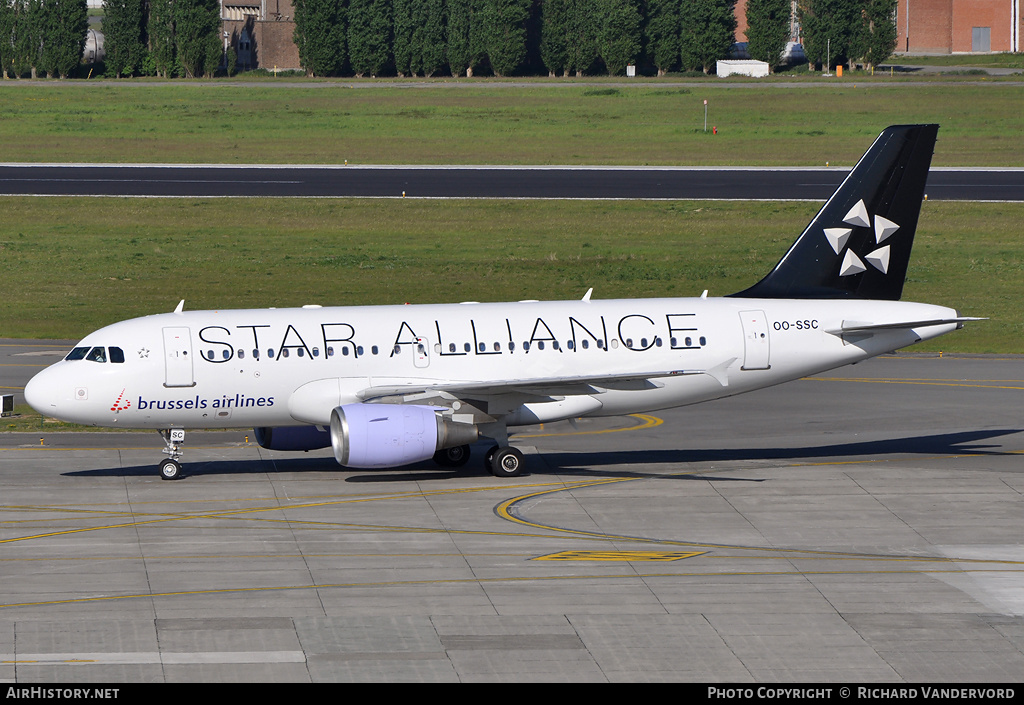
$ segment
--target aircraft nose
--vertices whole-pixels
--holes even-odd
[[[48,370],[44,370],[31,378],[24,389],[24,394],[27,402],[33,409],[41,414],[50,414],[56,406],[57,397],[52,380]]]

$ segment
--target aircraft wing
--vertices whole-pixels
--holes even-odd
[[[511,395],[531,398],[535,401],[549,400],[554,397],[595,394],[607,389],[624,390],[654,389],[660,386],[657,379],[691,375],[705,374],[705,370],[665,370],[640,373],[621,373],[564,377],[534,378],[527,381],[519,379],[479,381],[413,381],[409,384],[383,385],[372,385],[360,391],[357,395],[362,401],[411,401],[414,396],[418,402],[425,395],[435,395],[450,399],[483,399]]]

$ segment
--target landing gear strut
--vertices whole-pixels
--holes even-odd
[[[179,447],[184,441],[184,430],[180,429],[166,429],[159,432],[167,447],[162,451],[170,457],[161,461],[158,466],[161,478],[164,480],[175,480],[180,478],[181,474],[181,465],[179,460],[183,453]]]
[[[507,427],[503,419],[495,423],[482,425],[480,429],[481,434],[494,439],[497,444],[489,449],[485,456],[484,463],[486,470],[496,477],[505,478],[517,477],[524,471],[525,467],[522,453],[509,445]]]

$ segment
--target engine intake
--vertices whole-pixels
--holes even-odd
[[[330,437],[337,462],[343,466],[361,468],[395,467],[430,459],[437,450],[468,444],[478,439],[479,433],[475,425],[454,422],[438,414],[434,407],[410,405],[376,404],[350,404],[337,407],[331,413]]]

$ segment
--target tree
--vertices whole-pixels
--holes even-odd
[[[485,0],[448,0],[446,47],[448,65],[453,76],[467,75],[472,76],[473,70],[481,64],[486,56],[484,33]]]
[[[574,71],[577,76],[581,76],[591,68],[599,56],[598,36],[600,29],[600,19],[588,0],[569,0],[567,10],[566,20],[567,36],[567,71]]]
[[[293,39],[298,49],[301,65],[309,77],[338,74],[344,66],[346,47],[346,9],[343,0],[294,0],[293,8],[295,25]]]
[[[851,42],[851,58],[861,59],[868,70],[889,58],[895,49],[897,40],[897,28],[895,22],[895,13],[897,0],[865,0],[860,22]]]
[[[0,0],[0,73],[4,79],[8,79],[8,72],[12,67],[14,59],[14,41],[16,12],[15,3],[4,0]]]
[[[176,54],[174,10],[174,0],[149,0],[149,19],[147,24],[149,37],[150,60],[154,74],[166,78],[175,76]]]
[[[213,78],[222,63],[226,64],[226,48],[221,39],[219,30],[216,32],[210,33],[205,43],[205,52],[203,64],[203,76],[206,78]]]
[[[633,0],[601,0],[598,10],[600,21],[598,33],[598,47],[600,56],[604,62],[609,75],[625,75],[627,65],[634,64],[641,48],[641,14]]]
[[[131,75],[142,68],[146,50],[145,46],[146,36],[146,19],[145,4],[143,0],[103,0],[104,13],[103,24],[105,62],[108,73],[112,71],[118,79],[123,75]]]
[[[87,0],[45,0],[42,9],[43,24],[42,41],[39,57],[39,64],[47,73],[48,77],[57,76],[63,80],[81,63],[88,26]]]
[[[395,68],[399,76],[416,75],[422,52],[422,47],[418,44],[421,37],[416,31],[418,22],[421,18],[417,13],[421,8],[418,0],[393,0],[393,28]]]
[[[348,36],[349,58],[352,69],[357,76],[382,74],[393,62],[393,42],[392,5],[391,0],[351,0],[348,15]]]
[[[526,31],[525,24],[529,16],[530,0],[486,0],[482,19],[484,27],[483,32],[486,52],[495,75],[501,76],[511,75],[526,57]]]
[[[15,29],[15,69],[19,75],[28,69],[32,79],[37,79],[37,70],[40,66],[41,60],[41,50],[44,40],[46,21],[46,11],[42,0],[20,0]]]
[[[546,0],[541,6],[541,27],[540,50],[541,59],[550,76],[555,76],[566,72],[568,58],[567,35],[567,22],[568,0]]]
[[[217,0],[174,0],[174,32],[176,53],[186,77],[190,78],[214,71],[216,66],[208,67],[211,36],[219,43],[220,22],[219,4]]]
[[[798,0],[798,14],[802,28],[804,52],[811,64],[834,65],[849,58],[851,40],[861,20],[863,0]]]
[[[647,7],[647,23],[644,32],[648,56],[661,76],[677,67],[680,60],[680,0],[649,0]]]
[[[774,71],[782,62],[782,55],[790,36],[791,0],[747,0],[746,15],[748,27],[745,33],[748,43],[748,51],[750,58],[768,63],[770,71]]]
[[[444,0],[421,0],[419,4],[420,20],[417,24],[414,40],[420,51],[419,70],[427,77],[433,76],[446,64],[445,51]]]
[[[681,11],[681,61],[684,69],[689,70],[701,69],[705,74],[709,73],[718,60],[727,58],[733,43],[737,24],[735,16],[735,0],[692,0],[683,4]]]

